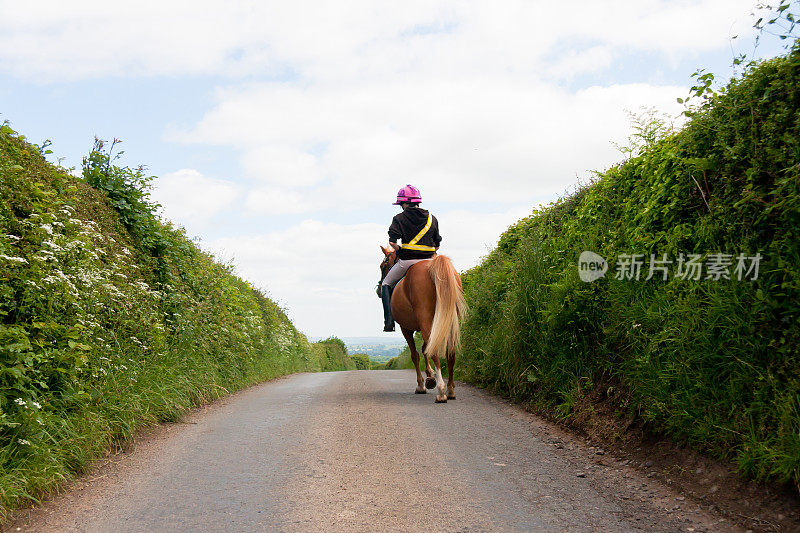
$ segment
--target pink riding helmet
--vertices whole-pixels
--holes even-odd
[[[404,202],[411,203],[422,203],[421,195],[419,189],[409,184],[399,190],[397,194],[397,201],[391,205],[398,205]]]

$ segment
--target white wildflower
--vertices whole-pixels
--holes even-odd
[[[15,242],[21,240],[21,237],[15,236],[17,235],[6,234],[6,237],[10,240]]]
[[[46,230],[44,231],[50,235],[53,235],[53,230],[52,225],[48,224],[44,224],[40,226],[40,229]]]
[[[38,254],[33,256],[35,260],[44,262],[48,261],[55,260],[55,255],[49,250],[41,250]]]
[[[8,256],[3,254],[0,254],[0,259],[2,259],[13,263],[28,264],[27,260],[21,257],[12,256]]]
[[[43,245],[47,246],[56,252],[62,251],[65,249],[60,246],[54,242],[50,240],[43,241]]]
[[[16,404],[21,406],[25,406],[26,405],[26,401],[24,399],[20,398],[16,398],[15,401]]]
[[[30,401],[29,404],[34,406],[37,409],[41,409],[41,404],[35,401]]]
[[[17,442],[21,445],[31,445],[31,442],[25,439],[23,439],[19,438]]]

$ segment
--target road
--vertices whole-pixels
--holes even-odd
[[[432,394],[415,395],[413,371],[357,371],[294,375],[245,390],[187,416],[182,423],[167,425],[140,439],[132,451],[115,456],[52,501],[19,518],[9,531],[438,531],[738,531],[722,519],[702,511],[692,502],[619,462],[559,428],[478,389],[458,383],[456,400],[436,405]]]

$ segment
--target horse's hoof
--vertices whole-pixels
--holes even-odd
[[[425,381],[425,385],[426,389],[432,389],[436,387],[436,379],[432,377],[427,377]]]
[[[447,403],[447,398],[443,399],[436,398],[435,401],[435,403]]]
[[[421,390],[417,389],[416,391],[415,389],[415,394],[426,394],[426,390],[425,389]]]
[[[456,398],[455,394],[451,394],[453,395],[447,395],[447,399],[450,400],[455,400]]]

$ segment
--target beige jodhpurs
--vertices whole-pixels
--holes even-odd
[[[382,283],[382,285],[386,285],[393,287],[400,281],[410,267],[414,264],[421,261],[426,260],[427,259],[414,259],[406,260],[400,259],[390,270],[387,274]]]

